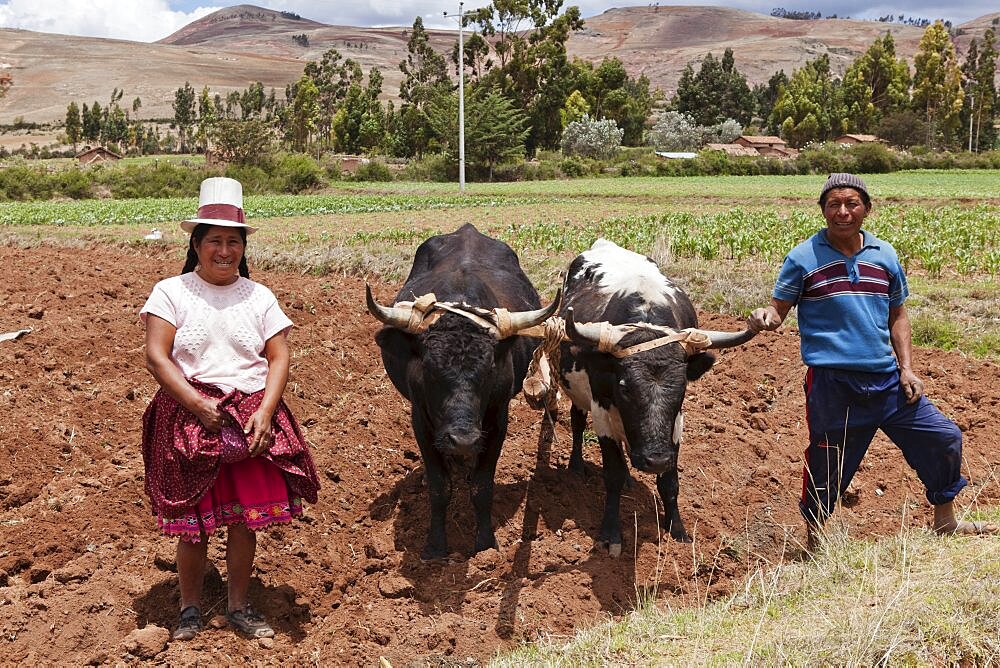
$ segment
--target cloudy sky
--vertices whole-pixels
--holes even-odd
[[[27,29],[37,31],[147,41],[154,41],[170,34],[184,25],[222,7],[242,3],[225,0],[35,0],[0,0],[0,27]],[[960,2],[939,0],[800,0],[729,0],[721,3],[704,0],[662,0],[659,5],[722,5],[768,14],[773,7],[780,6],[790,10],[819,11],[825,16],[832,14],[857,18],[873,18],[891,13],[931,19],[942,18],[957,24],[998,10],[998,0],[964,0]],[[279,0],[259,0],[251,3],[279,10],[292,11],[304,17],[325,23],[362,26],[411,25],[415,16],[422,15],[427,26],[448,27],[448,22],[442,16],[442,11],[457,12],[457,0]],[[611,7],[650,3],[625,0],[564,0],[564,5],[577,4],[585,17],[599,14]],[[465,7],[472,8],[485,5],[488,0],[467,0]]]

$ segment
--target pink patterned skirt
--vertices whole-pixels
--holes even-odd
[[[177,536],[186,541],[199,543],[202,533],[211,536],[218,527],[244,523],[251,530],[257,531],[275,523],[286,523],[303,512],[301,497],[291,495],[283,473],[275,464],[263,457],[253,457],[234,463],[220,464],[216,480],[194,506],[184,510],[171,518],[157,514],[157,524],[166,536]]]

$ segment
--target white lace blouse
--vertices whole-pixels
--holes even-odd
[[[242,277],[230,285],[218,286],[207,282],[193,272],[158,281],[139,314],[144,324],[149,313],[159,317],[177,328],[171,356],[186,378],[216,386],[226,392],[235,388],[247,394],[264,388],[269,365],[262,353],[267,340],[291,327],[293,323],[281,309],[273,293],[264,286]]]

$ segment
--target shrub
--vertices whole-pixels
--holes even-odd
[[[523,180],[550,180],[558,178],[560,175],[558,161],[547,159],[549,160],[538,159],[540,160],[525,162],[523,168]]]
[[[807,144],[800,152],[795,161],[801,174],[814,173],[827,174],[837,172],[850,172],[852,161],[849,156],[849,148],[843,145],[831,143]]]
[[[286,153],[277,157],[275,161],[275,170],[273,174],[282,191],[294,194],[310,189],[319,187],[323,182],[323,170],[313,158],[307,155],[299,153]]]
[[[589,170],[587,164],[581,159],[571,157],[567,157],[559,163],[559,169],[563,175],[572,178],[576,178],[581,177],[587,174]]]
[[[262,194],[270,192],[274,192],[280,188],[276,187],[275,180],[261,166],[251,165],[228,165],[225,171],[225,176],[235,179],[241,182],[245,194]]]
[[[650,134],[651,143],[657,150],[668,151],[681,151],[694,150],[700,147],[702,143],[702,134],[701,129],[689,115],[675,111],[669,111],[662,114],[654,126]]]
[[[575,156],[597,158],[608,158],[616,154],[620,147],[624,131],[618,128],[614,120],[609,119],[597,120],[590,118],[589,114],[584,114],[579,120],[569,123],[563,131],[561,146],[562,151],[565,156]]]
[[[453,162],[447,155],[440,153],[428,154],[418,160],[413,160],[408,163],[402,174],[405,179],[415,181],[445,182],[458,181],[458,167],[457,162]]]
[[[641,161],[636,159],[630,159],[622,164],[619,170],[619,174],[624,177],[637,176],[648,176],[655,175],[655,168],[645,164]]]
[[[528,171],[529,163],[523,161],[521,162],[504,164],[495,167],[492,173],[493,181],[508,182],[512,182],[528,180],[526,176]]]
[[[701,139],[702,145],[709,143],[731,143],[743,133],[743,129],[739,122],[730,118],[722,122],[711,126],[699,126],[701,133]]]
[[[94,183],[106,186],[110,190],[113,197],[118,199],[177,197],[189,196],[198,192],[200,181],[207,177],[219,175],[219,170],[212,168],[193,168],[164,161],[152,164],[127,165],[123,168],[117,166],[106,168],[94,168],[89,171]]]
[[[84,171],[77,168],[73,168],[60,172],[55,175],[58,190],[65,196],[75,199],[85,199],[92,196],[92,181]]]
[[[53,181],[45,172],[24,166],[15,166],[0,170],[0,199],[17,200],[48,199],[52,197],[54,189]]]
[[[898,157],[884,145],[877,143],[865,143],[854,146],[851,151],[851,156],[854,161],[852,172],[859,173],[888,173],[898,169]]]
[[[352,177],[352,181],[386,182],[393,180],[393,175],[387,165],[380,161],[376,160],[372,160],[359,166]]]

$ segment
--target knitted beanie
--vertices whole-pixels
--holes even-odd
[[[820,193],[819,202],[820,206],[824,205],[827,194],[830,190],[837,188],[851,188],[857,191],[861,196],[866,207],[870,207],[871,201],[865,183],[861,178],[849,173],[834,173],[830,174]]]

